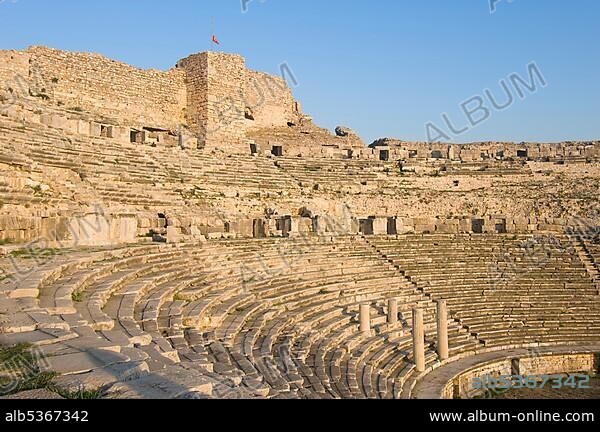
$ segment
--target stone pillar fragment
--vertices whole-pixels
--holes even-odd
[[[441,360],[447,360],[449,357],[449,350],[448,327],[448,309],[446,300],[440,300],[437,304],[437,319],[438,341],[438,354]]]
[[[361,333],[366,334],[370,334],[371,329],[370,310],[370,305],[368,304],[362,304],[360,307],[360,329]]]
[[[390,299],[388,303],[388,324],[390,325],[394,325],[398,323],[398,303],[397,299]]]
[[[414,359],[416,367],[417,372],[425,372],[425,346],[424,323],[424,314],[422,309],[413,309],[413,337]]]

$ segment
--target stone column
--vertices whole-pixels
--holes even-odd
[[[417,372],[425,372],[425,346],[424,323],[424,313],[422,309],[413,309],[413,337],[414,359],[416,367]]]
[[[388,303],[388,323],[389,325],[393,325],[397,324],[398,320],[398,303],[397,299],[390,299]]]
[[[448,309],[446,300],[440,300],[437,304],[437,319],[438,341],[438,354],[441,360],[447,360],[449,356],[448,323]]]
[[[370,334],[371,329],[370,308],[370,304],[361,304],[360,309],[360,329],[361,333],[366,334]]]

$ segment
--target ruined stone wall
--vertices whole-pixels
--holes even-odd
[[[545,356],[519,359],[519,371],[521,375],[527,376],[549,374],[575,373],[580,372],[596,372],[598,368],[597,361],[597,356],[593,353],[574,354],[567,355]]]
[[[211,52],[200,53],[179,61],[178,67],[187,73],[187,125],[198,134],[200,146],[208,150],[219,149],[232,153],[247,153],[245,134],[245,104],[244,100],[246,67],[242,56]]]
[[[248,128],[257,129],[279,127],[285,127],[290,123],[297,124],[299,115],[299,105],[295,100],[289,87],[283,78],[264,73],[247,70],[245,84],[245,101],[246,107],[250,112],[254,120],[248,121]]]
[[[513,376],[512,363],[510,359],[480,365],[475,368],[465,372],[448,383],[442,391],[441,399],[453,399],[459,397],[469,399],[479,394],[479,392],[473,389],[473,381],[477,378],[488,376]]]
[[[208,56],[204,54],[196,54],[189,57],[178,62],[177,67],[186,73],[186,84],[187,92],[186,101],[187,105],[186,114],[186,124],[193,132],[197,134],[201,146],[204,146],[206,141],[206,131],[204,127],[208,118]]]
[[[584,142],[566,142],[553,144],[549,143],[504,143],[498,142],[463,144],[428,143],[422,142],[406,142],[386,138],[375,141],[369,148],[377,155],[382,151],[389,151],[391,160],[406,159],[415,159],[419,160],[434,159],[468,162],[477,162],[489,160],[557,160],[569,158],[600,158],[600,142],[596,141]]]
[[[39,99],[40,103],[71,111],[88,113],[94,121],[134,128],[148,127],[175,130],[181,125],[188,126],[200,148],[208,150],[220,149],[228,153],[248,154],[250,150],[247,131],[302,126],[303,115],[284,78],[246,69],[244,58],[238,55],[210,52],[195,54],[179,62],[176,68],[166,72],[140,69],[94,54],[68,52],[42,47],[32,47],[25,51],[0,51],[0,81],[5,89],[0,102],[5,103],[15,98]],[[14,97],[6,91],[10,88],[19,88]],[[19,79],[20,85],[6,83]],[[123,139],[129,139],[126,132]]]
[[[8,103],[15,98],[20,98],[28,96],[29,92],[29,85],[30,65],[29,67],[30,56],[26,53],[15,51],[0,51],[0,106]]]
[[[474,379],[490,376],[536,376],[560,374],[597,373],[598,369],[598,353],[573,352],[573,353],[528,357],[505,359],[482,364],[464,372],[447,383],[440,396],[444,399],[463,398],[471,398],[481,393],[473,388]]]
[[[132,243],[136,241],[138,224],[136,216],[126,215],[107,215],[90,213],[68,217],[64,216],[48,217],[22,217],[7,215],[0,215],[0,241],[18,244],[27,244],[33,248],[58,247],[100,246]]]
[[[42,98],[67,107],[77,108],[116,119],[120,122],[172,129],[176,129],[183,121],[186,99],[185,76],[184,72],[176,69],[165,72],[154,70],[143,70],[94,54],[66,52],[42,47],[31,47],[27,51],[31,58],[31,69],[39,72],[40,78],[34,91]]]

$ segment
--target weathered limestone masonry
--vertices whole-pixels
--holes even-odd
[[[600,157],[600,144],[596,141],[585,142],[545,143],[514,143],[488,142],[465,144],[433,143],[417,142],[407,142],[388,138],[384,138],[371,143],[370,148],[379,160],[422,160],[433,159],[466,162],[471,162],[514,159],[519,160],[541,160],[574,159],[596,158]]]
[[[598,372],[598,349],[580,345],[600,341],[599,248],[596,241],[600,222],[600,143],[524,144],[483,143],[463,146],[382,141],[368,148],[349,127],[337,127],[334,134],[315,125],[295,101],[285,79],[246,69],[243,57],[214,52],[191,55],[168,72],[140,70],[99,56],[33,48],[23,52],[0,50],[0,345],[32,344],[45,353],[49,371],[57,373],[52,385],[65,390],[102,389],[107,397],[186,398],[190,397],[275,398],[391,398],[405,396],[448,366],[451,374],[437,382],[437,398],[481,373]]]
[[[82,213],[67,217],[62,216],[52,217],[22,217],[7,215],[0,215],[0,241],[9,241],[13,243],[24,243],[31,244],[33,248],[56,247],[74,247],[112,245],[124,243],[132,243],[136,241],[138,222],[136,215],[104,215],[96,213]]]
[[[30,55],[27,53],[16,51],[0,51],[0,83],[4,83],[0,87],[0,97],[10,98],[12,92],[17,92],[21,89],[18,88],[21,83],[26,86],[29,78],[29,69]],[[27,95],[18,94],[17,96],[25,96]]]
[[[39,47],[31,47],[26,51],[31,57],[31,76],[35,78],[39,73],[41,81],[35,91],[42,97],[47,97],[55,103],[100,114],[133,125],[141,124],[175,130],[183,121],[183,116],[186,104],[185,72],[175,69],[165,72],[154,70],[143,70],[94,54],[74,53]]]
[[[478,392],[472,388],[475,379],[483,379],[490,376],[494,377],[505,376],[538,376],[560,374],[579,374],[583,373],[592,374],[598,373],[600,355],[594,352],[586,353],[575,353],[515,357],[484,363],[468,370],[453,378],[443,389],[440,396],[444,399],[465,398],[471,398]]]
[[[238,55],[210,52],[206,52],[190,56],[178,62],[178,67],[186,72],[187,80],[187,110],[186,114],[187,124],[198,137],[199,147],[210,151],[217,149],[228,153],[247,154],[251,152],[246,132],[251,129],[288,127],[299,122],[301,116],[300,109],[284,79],[264,73],[247,70],[244,58]]]
[[[207,150],[220,149],[235,153],[248,153],[245,137],[245,111],[246,105],[244,101],[245,83],[245,60],[240,56],[209,52],[193,55],[179,62],[178,67],[185,71],[187,76],[188,100],[187,118],[189,127],[197,133],[200,147]]]
[[[371,235],[562,232],[571,217],[586,217],[596,227],[600,143],[523,144],[487,143],[464,145],[412,143],[384,138],[368,148],[350,128],[338,127],[335,136],[313,124],[311,118],[303,114],[284,78],[248,70],[242,56],[211,52],[196,54],[180,61],[176,68],[166,72],[140,70],[93,54],[71,53],[36,46],[22,52],[0,50],[0,145],[0,214],[14,217],[0,226],[0,239],[16,242],[28,241],[47,234],[39,225],[62,227],[62,218],[93,214],[96,202],[106,201],[107,217],[134,216],[138,221],[136,235],[150,237],[180,230],[182,236],[215,238],[337,233],[337,221],[344,221],[345,233]],[[554,159],[565,158],[564,163],[547,163]],[[134,226],[127,218],[124,227]]]
[[[210,52],[195,54],[178,62],[177,67],[166,72],[140,69],[94,54],[68,52],[42,47],[31,47],[24,51],[0,51],[0,95],[3,103],[17,97],[36,97],[43,102],[77,112],[86,112],[98,116],[97,120],[138,129],[147,128],[175,131],[187,125],[198,138],[198,146],[209,150],[218,149],[229,153],[248,154],[250,149],[246,133],[249,129],[287,127],[301,122],[300,106],[295,100],[284,78],[246,69],[244,58],[238,55]]]
[[[300,121],[301,111],[300,106],[295,100],[289,87],[283,78],[270,75],[265,73],[247,70],[246,74],[245,85],[245,94],[247,129],[253,129],[286,127],[290,124],[296,124]]]

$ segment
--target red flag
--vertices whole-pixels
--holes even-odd
[[[212,42],[217,45],[220,45],[220,43],[217,39],[215,35],[213,35],[212,38]]]

